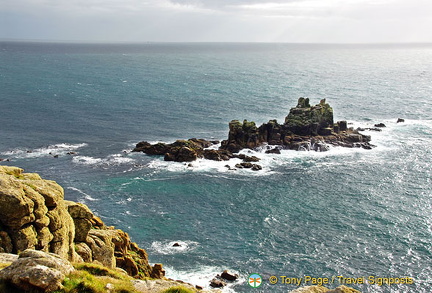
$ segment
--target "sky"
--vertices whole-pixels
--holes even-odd
[[[432,42],[432,1],[428,0],[0,0],[0,39],[103,42],[278,42],[301,43],[388,43],[411,42]]]

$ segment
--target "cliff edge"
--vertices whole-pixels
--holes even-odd
[[[22,169],[16,167],[0,166],[0,253],[7,253],[18,254],[28,249],[41,251],[55,254],[65,259],[75,263],[83,262],[100,264],[108,268],[121,268],[130,276],[140,279],[148,277],[157,278],[163,278],[163,271],[160,265],[152,267],[149,265],[146,251],[133,242],[127,233],[113,227],[108,227],[83,204],[65,200],[63,188],[54,181],[42,179],[37,173],[24,173]]]

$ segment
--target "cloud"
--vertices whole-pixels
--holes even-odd
[[[382,42],[415,41],[432,42],[432,36],[429,31],[432,24],[429,11],[432,11],[432,2],[428,0],[248,0],[12,0],[0,0],[0,38],[20,38],[66,40],[115,41],[231,41],[246,42],[250,41],[275,42]]]

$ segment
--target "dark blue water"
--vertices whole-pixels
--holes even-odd
[[[14,165],[57,181],[65,188],[66,198],[84,202],[110,225],[114,225],[128,232],[135,241],[149,252],[151,262],[163,262],[170,276],[205,285],[216,274],[225,269],[237,271],[242,279],[227,290],[238,292],[284,292],[297,286],[265,283],[260,289],[252,289],[245,283],[248,274],[257,273],[268,279],[271,275],[293,277],[370,277],[413,277],[413,285],[353,285],[363,292],[429,292],[432,285],[431,149],[432,135],[432,46],[387,46],[256,44],[172,44],[104,45],[18,43],[0,43],[0,158],[12,160],[1,164]],[[263,172],[228,171],[224,162],[196,161],[192,167],[129,151],[139,140],[164,141],[193,137],[223,139],[227,136],[229,120],[246,119],[262,123],[272,119],[282,121],[300,96],[308,96],[314,104],[324,97],[333,106],[336,120],[346,119],[358,126],[369,126],[382,121],[388,126],[381,132],[368,132],[377,148],[370,151],[333,148],[327,153],[285,151],[280,155],[254,154],[262,158]],[[183,247],[172,248],[174,242],[179,242]],[[395,123],[398,117],[405,119],[405,123]]]

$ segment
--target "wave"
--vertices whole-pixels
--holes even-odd
[[[222,273],[225,268],[218,267],[214,266],[202,266],[194,269],[183,271],[176,270],[169,266],[164,266],[166,273],[166,277],[176,280],[180,280],[191,284],[200,286],[206,289],[212,289],[209,285],[211,280],[217,275]],[[238,280],[232,283],[228,283],[227,286],[222,289],[221,292],[230,293],[234,293],[236,292],[233,287],[240,284],[244,284],[246,281],[245,277],[240,275]],[[230,270],[231,272],[239,274],[238,272]]]
[[[34,149],[30,149],[18,148],[0,153],[0,155],[5,156],[9,158],[35,158],[53,156],[61,156],[70,154],[75,151],[79,149],[88,145],[87,143],[72,144],[62,143],[51,145],[44,147]]]
[[[242,176],[268,176],[277,173],[278,167],[291,167],[302,166],[310,164],[329,165],[335,165],[344,164],[344,160],[332,160],[332,158],[340,158],[358,156],[357,160],[380,160],[382,152],[395,151],[406,145],[428,142],[432,133],[432,121],[428,120],[405,120],[405,122],[399,123],[398,124],[395,119],[378,121],[383,123],[387,126],[379,129],[382,131],[377,131],[374,122],[368,121],[355,121],[348,126],[355,128],[364,128],[361,133],[371,135],[372,141],[370,142],[378,147],[371,150],[367,150],[360,148],[350,148],[335,146],[329,146],[329,150],[325,152],[282,150],[280,154],[266,154],[267,146],[264,146],[256,150],[243,149],[240,153],[250,156],[255,156],[261,159],[256,164],[260,165],[263,169],[255,172],[249,169],[239,169],[234,166],[242,161],[239,159],[232,159],[228,161],[215,161],[203,159],[199,159],[190,163],[168,162],[159,157],[147,164],[147,168],[154,169],[156,173],[165,172],[173,172],[177,173],[188,172],[197,172],[214,174],[221,176],[234,174]],[[213,145],[211,149],[217,149],[220,145]]]
[[[174,241],[166,242],[156,241],[152,243],[151,248],[154,252],[165,255],[169,255],[182,253],[186,253],[195,249],[199,246],[199,242],[189,241]]]
[[[125,156],[121,154],[113,154],[103,158],[97,158],[89,156],[74,156],[72,160],[73,163],[77,164],[88,165],[105,166],[109,166],[126,164],[130,164],[135,162],[135,160],[129,157]]]
[[[75,187],[71,187],[70,185],[70,187],[66,187],[66,188],[77,192],[81,194],[82,195],[84,195],[84,199],[87,200],[91,201],[95,201],[99,200],[99,199],[94,198],[90,195]]]

